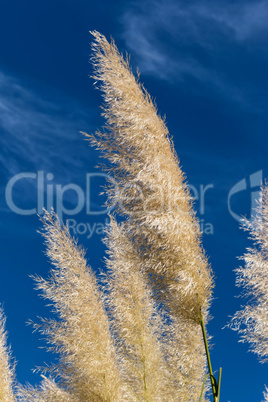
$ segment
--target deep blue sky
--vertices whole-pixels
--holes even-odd
[[[222,329],[239,306],[242,300],[234,297],[240,293],[235,286],[235,275],[233,271],[239,264],[237,257],[243,254],[249,243],[234,214],[251,216],[252,201],[258,192],[261,177],[268,177],[267,151],[268,147],[267,131],[268,9],[268,1],[191,1],[169,0],[164,3],[158,0],[117,1],[53,0],[39,1],[0,0],[0,176],[1,252],[0,295],[7,317],[7,328],[14,357],[17,361],[17,377],[19,381],[37,383],[40,377],[30,370],[51,358],[39,347],[42,343],[26,321],[49,313],[33,287],[32,274],[47,275],[49,264],[43,253],[44,249],[40,235],[36,233],[39,223],[36,214],[20,215],[6,199],[5,192],[15,175],[23,174],[11,190],[14,203],[23,210],[37,208],[37,186],[40,206],[42,186],[40,173],[38,186],[34,175],[26,178],[26,174],[36,175],[38,171],[44,172],[45,198],[48,190],[55,195],[56,189],[71,183],[86,191],[86,175],[99,171],[94,167],[98,161],[97,151],[89,148],[78,131],[93,132],[104,123],[100,115],[101,95],[92,87],[90,59],[90,31],[96,29],[108,37],[112,36],[121,51],[130,53],[133,70],[138,67],[141,73],[141,80],[157,103],[160,114],[166,116],[167,123],[188,182],[197,196],[195,207],[203,225],[211,232],[202,236],[216,279],[216,284],[209,331],[213,338],[212,362],[214,370],[223,366],[221,402],[244,402],[261,401],[265,382],[268,386],[267,365],[261,365],[253,354],[248,353],[247,345],[239,343],[237,334],[228,329]],[[94,227],[94,234],[88,239],[88,233],[78,235],[79,242],[85,246],[90,264],[97,270],[102,264],[104,250],[101,240],[101,230],[106,216],[87,214],[85,208],[74,216],[63,215],[63,219],[73,218],[82,232],[87,223]],[[104,179],[95,177],[91,181],[91,210],[100,210],[103,199],[97,196]],[[64,208],[74,209],[78,201],[73,189],[64,194]],[[209,186],[202,201],[202,189]],[[228,208],[228,195],[230,199],[231,214]]]

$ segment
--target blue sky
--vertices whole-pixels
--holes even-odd
[[[47,275],[49,268],[40,236],[37,232],[40,225],[36,213],[31,211],[47,205],[47,196],[60,211],[62,203],[67,213],[63,213],[63,219],[73,219],[72,224],[80,243],[86,247],[89,262],[96,270],[103,265],[104,248],[101,242],[101,234],[106,217],[102,208],[103,198],[98,196],[104,178],[97,175],[98,154],[84,140],[79,131],[93,132],[104,124],[100,114],[101,96],[93,87],[93,80],[88,77],[93,72],[89,63],[91,38],[88,30],[97,30],[116,41],[120,51],[130,53],[134,72],[137,67],[141,74],[141,80],[157,103],[160,115],[164,115],[183,169],[196,199],[195,207],[204,229],[203,242],[216,277],[216,284],[209,332],[213,337],[212,362],[214,370],[223,366],[221,402],[244,402],[261,401],[265,382],[268,386],[267,365],[261,365],[253,354],[248,353],[247,345],[239,343],[237,334],[228,329],[222,329],[242,302],[237,296],[240,290],[235,287],[235,275],[233,271],[240,263],[237,259],[250,244],[240,227],[236,216],[246,215],[250,217],[261,179],[268,177],[267,149],[267,122],[268,10],[268,1],[189,1],[169,0],[164,3],[158,0],[99,2],[60,0],[35,1],[1,0],[0,5],[0,155],[0,207],[1,247],[0,298],[7,316],[7,329],[14,356],[17,361],[17,377],[19,381],[37,383],[40,375],[31,372],[34,367],[50,361],[50,357],[39,346],[44,344],[25,322],[50,312],[33,288],[32,274]],[[90,211],[86,210],[81,193],[90,199]]]

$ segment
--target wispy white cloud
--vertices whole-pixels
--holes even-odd
[[[5,189],[10,179],[15,175],[26,172],[35,174],[39,171],[44,171],[45,174],[52,173],[54,177],[51,183],[64,185],[70,183],[85,185],[86,169],[93,169],[97,159],[97,153],[89,148],[79,131],[94,131],[90,118],[84,106],[72,99],[67,98],[60,94],[54,95],[53,99],[48,90],[45,98],[40,92],[30,89],[17,79],[0,71],[0,173],[1,177],[0,188],[0,210],[7,211],[8,209],[4,200]],[[22,202],[31,203],[32,199],[36,200],[36,194],[37,180],[31,180],[29,184],[24,178],[25,190],[21,190],[19,195]],[[75,194],[70,193],[68,197],[69,202],[76,202]]]
[[[82,166],[83,155],[76,156],[73,151],[73,144],[80,141],[79,130],[88,130],[88,118],[85,111],[73,100],[67,100],[60,95],[55,99],[45,99],[39,94],[26,87],[16,79],[0,71],[0,145],[1,149],[0,162],[2,174],[9,177],[26,169],[53,171],[55,168],[61,177],[69,177]],[[87,153],[91,151],[85,146]]]
[[[207,6],[202,5],[202,2],[197,8],[197,12],[200,17],[213,20],[218,23],[219,29],[223,29],[224,26],[230,28],[229,35],[239,42],[251,39],[261,34],[264,34],[268,32],[268,26],[267,22],[268,18],[268,4],[267,0],[254,1],[241,3],[237,2],[231,3],[223,3],[220,7],[219,4],[214,4]]]
[[[227,74],[221,66],[221,59],[228,57],[224,49],[238,45],[248,45],[248,42],[261,40],[268,31],[268,2],[264,0],[253,2],[235,3],[204,1],[184,1],[170,0],[166,2],[160,2],[156,0],[150,0],[146,2],[138,3],[126,9],[122,17],[123,33],[123,38],[131,52],[135,56],[140,69],[144,73],[172,82],[182,81],[187,77],[191,77],[206,85],[231,100],[248,107],[246,98],[250,98],[254,90],[248,83],[247,90],[240,85],[235,85],[233,81],[229,81]]]

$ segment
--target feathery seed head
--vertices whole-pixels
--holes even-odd
[[[54,266],[48,279],[36,278],[37,288],[42,291],[43,297],[53,302],[55,310],[59,316],[59,320],[44,320],[38,327],[48,338],[49,342],[54,346],[50,349],[60,353],[60,364],[56,371],[62,377],[62,381],[68,384],[68,388],[75,397],[87,400],[99,400],[98,398],[117,400],[123,397],[123,390],[120,384],[120,375],[117,365],[113,340],[110,333],[109,323],[103,302],[103,297],[95,276],[85,259],[85,253],[83,249],[78,247],[76,242],[70,235],[66,226],[62,226],[54,213],[50,214],[46,212],[42,220],[44,225],[43,234],[47,248],[47,254]]]
[[[244,262],[244,267],[236,269],[237,278],[236,279],[236,284],[244,289],[244,296],[248,298],[248,304],[235,314],[231,320],[230,327],[238,332],[241,336],[241,341],[250,343],[250,350],[257,354],[263,363],[268,361],[268,189],[267,184],[261,188],[261,194],[256,211],[255,217],[250,221],[245,219],[243,225],[243,229],[249,232],[249,237],[253,242],[253,247],[248,248],[246,253],[241,258]]]
[[[166,276],[165,289],[163,302],[170,309],[176,308],[172,313],[182,315],[198,323],[200,319],[200,308],[207,310],[213,285],[212,273],[201,245],[201,235],[197,220],[192,209],[192,200],[184,179],[184,175],[182,171],[165,123],[160,117],[150,96],[132,73],[129,64],[118,51],[113,41],[109,44],[104,36],[94,31],[93,54],[93,63],[95,67],[94,79],[99,83],[104,97],[103,115],[107,122],[103,132],[98,132],[94,135],[87,135],[93,145],[102,150],[104,155],[111,163],[111,167],[107,168],[114,178],[117,186],[111,185],[107,188],[108,202],[113,205],[117,204],[117,212],[125,218],[125,225],[134,248],[143,255],[145,268],[153,276]],[[176,303],[171,303],[171,298]]]
[[[2,309],[0,307],[0,401],[11,402],[15,402],[15,397],[13,392],[14,378],[14,366],[11,362],[10,351],[9,347],[7,345],[7,341],[6,337],[7,337],[5,330],[5,319],[4,314]]]

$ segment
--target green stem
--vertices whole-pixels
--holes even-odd
[[[207,360],[209,372],[210,379],[211,381],[211,385],[213,396],[213,402],[219,402],[219,395],[221,380],[222,369],[220,368],[219,372],[219,376],[218,385],[213,373],[212,368],[209,351],[204,321],[203,319],[202,312],[201,313],[201,317],[200,322],[202,330],[203,337],[206,353]]]
[[[106,377],[104,373],[103,376],[104,383],[105,395],[105,401],[108,401],[108,396],[106,382]]]
[[[208,373],[205,377],[205,378],[202,385],[201,392],[199,400],[199,402],[202,402],[203,393],[204,389],[205,383],[209,375]]]
[[[219,402],[220,394],[221,381],[222,373],[222,369],[220,366],[219,370],[218,385],[218,389],[217,393],[218,400]]]

